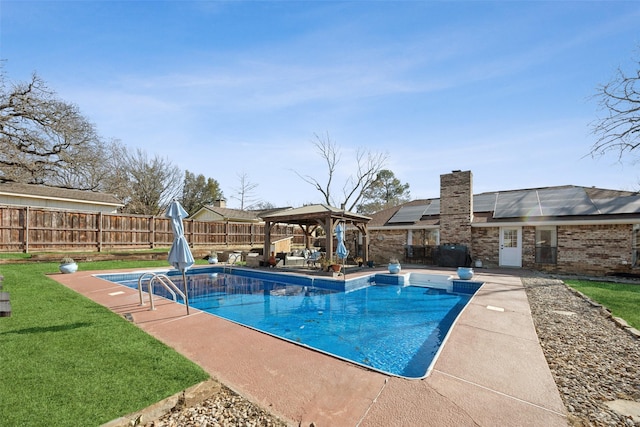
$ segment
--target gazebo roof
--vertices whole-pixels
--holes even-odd
[[[282,223],[306,225],[316,225],[320,222],[322,222],[328,218],[337,219],[348,222],[367,224],[371,219],[370,217],[323,204],[315,204],[301,207],[288,209],[275,212],[269,215],[263,215],[262,220],[274,223]]]

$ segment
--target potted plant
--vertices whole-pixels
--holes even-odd
[[[66,274],[68,274],[73,273],[77,271],[78,267],[77,263],[72,258],[68,257],[64,257],[60,262],[59,267],[60,272]]]
[[[398,259],[396,258],[390,258],[389,262],[388,267],[389,272],[393,274],[397,274],[401,271],[401,266]]]
[[[356,262],[360,268],[363,264],[363,258],[358,256],[354,258],[354,262]]]
[[[211,252],[206,258],[209,264],[217,264],[218,262],[217,252]]]
[[[338,272],[341,270],[342,266],[339,259],[337,257],[333,257],[333,258],[329,260],[329,266],[330,270],[334,272]]]
[[[328,271],[331,264],[331,262],[325,255],[321,255],[321,256],[318,261],[321,267],[322,271]]]
[[[330,264],[330,267],[333,272],[340,272],[342,265],[336,262]]]

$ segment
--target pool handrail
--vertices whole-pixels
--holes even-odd
[[[185,295],[171,279],[166,274],[160,273],[149,273],[149,272],[140,276],[138,283],[141,305],[143,305],[142,289],[141,285],[142,279],[145,275],[152,274],[152,276],[149,281],[148,288],[150,303],[150,310],[155,310],[153,299],[153,288],[154,282],[158,282],[171,293],[175,302],[177,302],[177,298],[176,293],[182,297],[185,302],[187,314],[190,314],[188,299]]]
[[[140,307],[144,305],[143,299],[142,282],[142,281],[145,277],[146,276],[150,276],[149,282],[150,280],[150,283],[153,279],[158,273],[154,272],[145,272],[145,273],[141,275],[138,279],[138,287],[140,303]],[[169,292],[171,292],[173,296],[173,300],[177,302],[177,298],[175,293],[170,289],[169,288]]]

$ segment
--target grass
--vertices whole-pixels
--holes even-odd
[[[23,259],[27,259],[31,258],[31,254],[25,253],[0,253],[0,259],[16,259],[14,260]]]
[[[578,280],[565,280],[568,285],[608,308],[614,316],[622,318],[635,328],[640,329],[640,297],[640,285],[632,284],[601,282]]]
[[[116,314],[46,277],[47,273],[57,272],[58,263],[0,264],[0,274],[4,275],[4,290],[11,294],[12,317],[0,318],[0,425],[43,426],[99,425],[148,406],[208,378],[208,374],[198,366]],[[80,264],[80,269],[93,270],[161,266],[168,266],[166,261],[106,261]]]

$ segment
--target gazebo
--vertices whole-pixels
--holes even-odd
[[[323,204],[316,204],[295,208],[278,211],[262,217],[265,222],[265,230],[264,249],[265,259],[270,254],[271,240],[271,230],[274,224],[296,224],[300,226],[305,235],[305,247],[309,249],[312,234],[318,227],[322,227],[327,235],[326,244],[326,256],[331,259],[334,254],[333,234],[335,227],[338,223],[350,224],[361,232],[364,238],[363,253],[363,258],[368,260],[368,250],[369,236],[367,230],[367,225],[371,218],[366,216]]]

